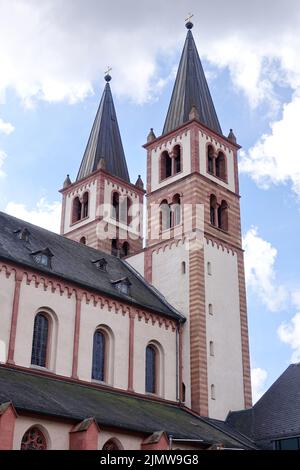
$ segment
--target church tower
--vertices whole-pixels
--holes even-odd
[[[194,25],[189,21],[186,25],[188,30],[162,135],[157,138],[151,128],[145,147],[147,151],[147,212],[148,216],[147,245],[142,263],[139,254],[129,260],[136,269],[142,270],[147,280],[160,290],[170,302],[188,317],[179,339],[180,358],[178,372],[181,383],[181,400],[202,416],[224,419],[230,410],[237,410],[251,406],[251,390],[243,252],[241,241],[240,206],[237,153],[240,148],[232,131],[225,137],[222,132],[191,30]],[[200,244],[190,242],[191,234],[198,237],[201,232],[203,238]]]
[[[88,141],[76,180],[73,184],[68,175],[61,191],[63,197],[62,206],[61,233],[67,237],[97,249],[120,256],[127,256],[142,250],[143,198],[144,194],[143,183],[140,176],[134,186],[130,181],[110,85],[111,77],[107,72],[105,78],[106,84]]]

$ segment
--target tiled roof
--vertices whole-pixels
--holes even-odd
[[[1,212],[0,213],[0,258],[31,267],[32,269],[74,282],[85,288],[116,298],[127,303],[154,311],[176,320],[184,321],[185,317],[169,304],[163,296],[149,284],[128,264],[115,256],[99,251],[84,245]],[[46,249],[51,251],[51,266],[47,267],[36,263],[33,254]],[[129,295],[124,294],[114,286],[113,282],[128,277],[130,284]],[[100,259],[105,259],[107,263],[105,271],[98,269],[94,262]],[[24,239],[20,239],[19,233],[15,233],[20,229],[27,229],[29,233]]]
[[[48,416],[81,421],[89,417],[94,417],[100,426],[116,427],[121,429],[149,434],[159,431],[164,431],[179,439],[200,439],[207,443],[223,443],[226,447],[235,448],[249,448],[254,447],[250,441],[236,433],[233,435],[227,430],[225,425],[222,430],[215,424],[194,415],[175,404],[164,403],[116,391],[108,390],[56,378],[51,378],[35,373],[15,370],[0,366],[0,403],[11,401],[17,411],[33,412]]]
[[[120,133],[110,85],[107,81],[99,106],[86,148],[77,177],[77,181],[83,179],[97,169],[100,159],[105,160],[105,169],[110,173],[128,182],[130,182],[127,166]]]
[[[163,131],[163,135],[177,128],[189,120],[189,113],[194,105],[198,113],[200,122],[219,134],[222,134],[222,132],[202,66],[191,30],[189,29],[184,46],[179,66],[173,91]]]
[[[285,371],[274,383],[253,407],[252,409],[232,412],[228,415],[226,422],[241,432],[247,435],[257,443],[263,447],[272,447],[272,440],[285,437],[296,436],[300,436],[300,364],[291,364]]]

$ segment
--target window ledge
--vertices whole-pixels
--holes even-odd
[[[89,220],[89,216],[87,216],[77,221],[71,223],[70,226],[71,227],[80,223],[87,220],[88,218]]]
[[[49,368],[48,367],[40,366],[34,364],[30,364],[30,368],[39,370],[43,371],[47,371],[50,372]]]
[[[229,231],[227,230],[221,229],[223,228],[217,227],[217,226],[210,223],[209,225],[211,225],[209,226],[225,234],[229,234]]]

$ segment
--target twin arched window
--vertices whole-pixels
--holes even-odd
[[[207,149],[207,169],[208,173],[221,179],[225,181],[226,181],[227,175],[226,158],[223,152],[221,151],[220,151],[216,154],[214,150],[213,146],[209,145]]]
[[[73,200],[72,215],[72,223],[75,223],[83,219],[88,217],[89,211],[89,194],[90,193],[86,192],[83,195],[82,199],[81,200],[78,196]]]
[[[211,225],[215,226],[225,231],[228,231],[228,205],[226,201],[224,200],[223,199],[219,205],[216,197],[213,193],[210,197],[210,221]]]
[[[124,223],[122,224],[130,225],[130,224],[132,220],[131,214],[132,200],[128,197],[120,198],[120,194],[116,191],[114,191],[112,195],[112,218],[119,222]]]
[[[112,239],[111,246],[111,254],[115,256],[121,255],[120,256],[121,258],[129,255],[130,253],[130,244],[126,241],[125,241],[121,244],[118,239]]]
[[[159,213],[160,219],[160,232],[167,230],[181,223],[181,199],[179,194],[175,194],[170,205],[167,200],[163,200],[160,205],[160,209]]]
[[[182,167],[181,154],[181,149],[180,145],[175,145],[171,153],[167,151],[163,151],[160,157],[160,179],[163,180],[171,176],[173,176],[181,172]]]

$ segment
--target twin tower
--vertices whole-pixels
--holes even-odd
[[[111,76],[105,75],[106,84],[76,180],[73,184],[68,176],[61,191],[63,199],[62,209],[61,234],[76,241],[123,258],[135,268],[144,278],[161,292],[171,304],[187,317],[182,334],[183,365],[181,372],[181,400],[201,416],[224,419],[229,411],[251,407],[251,391],[248,334],[243,253],[241,241],[240,206],[237,153],[240,148],[232,131],[225,137],[222,132],[191,30],[193,26],[189,21],[186,25],[188,30],[162,135],[157,137],[151,129],[144,147],[147,152],[147,180],[145,189],[141,177],[133,185],[130,181],[110,86]],[[143,230],[143,201],[146,193],[147,227]]]

